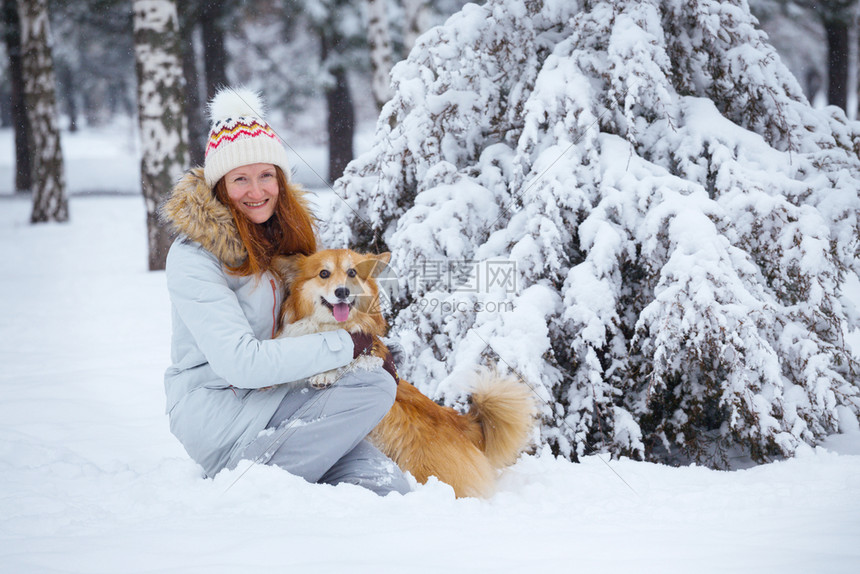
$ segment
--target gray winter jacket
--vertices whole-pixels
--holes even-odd
[[[293,387],[290,383],[301,382],[311,375],[347,364],[353,357],[353,343],[348,333],[342,330],[291,338],[273,339],[281,296],[279,281],[274,275],[239,277],[227,273],[224,264],[237,265],[246,255],[229,212],[214,196],[202,177],[202,170],[192,170],[176,185],[161,214],[180,234],[169,250],[166,268],[167,285],[172,306],[171,366],[165,372],[165,389],[171,430],[194,460],[212,477],[222,468],[235,466],[247,444],[259,435],[284,397]]]

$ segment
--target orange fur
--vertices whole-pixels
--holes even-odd
[[[370,440],[404,470],[408,471],[422,484],[432,475],[452,486],[457,496],[488,496],[493,493],[497,469],[513,463],[526,446],[533,422],[535,407],[528,388],[512,377],[499,375],[487,368],[474,373],[471,411],[462,415],[453,408],[440,406],[403,379],[399,383],[394,406],[369,436]],[[351,332],[363,332],[374,336],[373,354],[384,358],[389,352],[380,339],[387,332],[387,325],[378,308],[378,288],[374,279],[389,261],[390,254],[364,255],[348,250],[326,250],[307,256],[300,255],[276,259],[275,265],[289,287],[281,312],[281,332],[286,335],[344,328]],[[332,301],[337,287],[346,287],[352,293],[362,293],[352,303],[348,320],[337,322],[323,300]],[[325,278],[320,275],[323,270],[329,274]]]

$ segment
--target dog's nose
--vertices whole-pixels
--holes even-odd
[[[334,293],[337,298],[341,300],[347,299],[350,294],[349,288],[345,287],[340,287],[335,289]]]

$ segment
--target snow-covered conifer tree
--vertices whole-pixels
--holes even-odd
[[[143,146],[141,165],[143,195],[146,204],[149,247],[149,268],[153,270],[164,269],[167,253],[172,239],[167,229],[159,225],[158,206],[188,166],[187,138],[182,95],[184,88],[175,0],[134,0],[134,26],[138,92],[139,121]]]
[[[24,95],[33,145],[32,170],[33,200],[31,222],[68,221],[68,205],[65,188],[65,178],[59,128],[57,121],[56,90],[55,76],[51,48],[51,35],[47,0],[19,0],[18,5],[21,31],[22,70],[24,81]]]
[[[392,336],[405,348],[403,372],[424,391],[454,404],[463,395],[458,371],[475,363],[495,362],[522,375],[542,402],[541,441],[572,460],[595,450],[653,460],[692,461],[728,468],[735,454],[761,461],[792,454],[801,443],[813,444],[860,412],[856,362],[842,336],[859,325],[857,312],[845,295],[845,283],[858,272],[860,128],[837,109],[814,110],[755,22],[744,0],[619,0],[615,1],[491,0],[483,6],[468,5],[445,24],[422,35],[408,59],[393,68],[394,98],[383,108],[373,148],[351,164],[335,189],[346,199],[324,232],[330,243],[389,250],[406,292],[393,306]]]

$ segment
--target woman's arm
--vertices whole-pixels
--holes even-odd
[[[345,330],[279,339],[261,340],[256,337],[234,291],[230,289],[220,262],[210,253],[194,243],[176,243],[169,251],[166,268],[167,286],[172,303],[199,348],[214,371],[229,384],[239,388],[259,388],[303,379],[314,374],[345,365],[353,359],[353,342]]]

